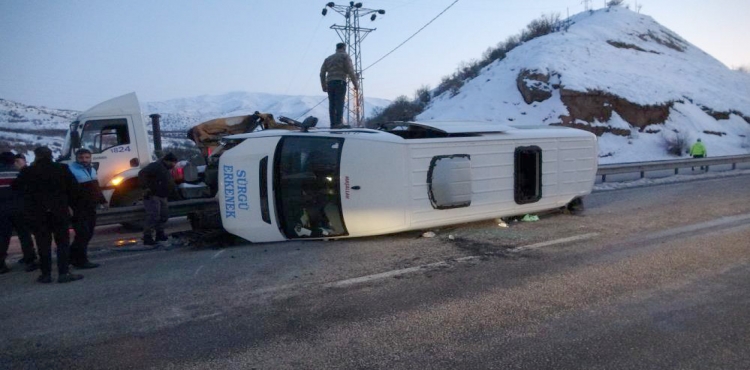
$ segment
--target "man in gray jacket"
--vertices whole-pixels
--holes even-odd
[[[346,46],[343,42],[336,45],[336,52],[325,59],[321,67],[320,74],[320,78],[323,92],[328,92],[330,124],[332,128],[339,128],[344,127],[343,122],[343,114],[347,83],[345,78],[349,77],[353,84],[355,90],[359,90],[358,78],[353,67],[352,61],[346,51]]]

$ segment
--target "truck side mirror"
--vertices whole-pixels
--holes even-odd
[[[77,130],[78,124],[78,122],[73,122],[70,126],[71,151],[80,147],[80,136]]]

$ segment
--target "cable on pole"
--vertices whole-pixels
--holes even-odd
[[[458,2],[460,0],[456,0],[452,3],[422,27],[404,41],[397,46],[382,57],[377,60],[371,64],[362,71],[364,71],[368,69],[376,64],[391,54],[410,40],[414,37],[433,22]]]

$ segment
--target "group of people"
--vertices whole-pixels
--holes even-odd
[[[51,246],[53,238],[56,244],[58,283],[66,283],[82,279],[83,275],[70,273],[70,266],[80,269],[90,269],[100,266],[88,260],[87,248],[92,237],[96,220],[96,209],[101,205],[106,207],[106,201],[99,186],[96,171],[92,166],[91,153],[88,149],[81,149],[76,152],[76,162],[69,165],[54,162],[51,149],[44,147],[39,147],[34,150],[35,159],[32,165],[26,166],[24,157],[8,152],[2,153],[2,165],[6,170],[13,168],[19,171],[17,177],[12,182],[9,189],[4,189],[2,196],[3,203],[0,213],[2,228],[0,235],[0,273],[8,272],[9,268],[5,261],[12,231],[15,229],[22,247],[23,257],[20,261],[28,272],[38,269],[42,272],[37,281],[41,283],[52,283],[52,269]],[[72,225],[75,232],[74,241],[70,243],[68,228]],[[30,234],[33,234],[36,245],[36,251]]]
[[[18,172],[9,186],[0,187],[0,275],[11,270],[5,262],[13,230],[15,230],[22,248],[23,258],[18,262],[25,266],[25,271],[30,272],[38,269],[42,272],[36,280],[41,283],[52,283],[51,245],[54,239],[56,248],[58,283],[66,283],[82,279],[83,275],[70,273],[70,266],[79,269],[92,269],[100,266],[88,259],[88,245],[93,236],[98,208],[108,208],[108,203],[100,188],[96,170],[92,165],[92,153],[87,149],[78,149],[75,154],[75,161],[69,165],[54,162],[51,150],[45,146],[34,149],[35,161],[27,167],[24,155],[10,152],[0,153],[0,172]],[[144,228],[144,244],[151,245],[167,240],[164,225],[168,219],[167,198],[175,186],[170,171],[179,160],[170,152],[162,158],[144,167],[139,173],[139,181],[144,193],[144,206],[147,215]],[[70,243],[69,229],[72,225],[74,237]]]

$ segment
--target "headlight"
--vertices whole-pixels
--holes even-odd
[[[119,176],[117,176],[110,180],[109,185],[112,186],[117,186],[123,182],[124,178],[125,177]]]

